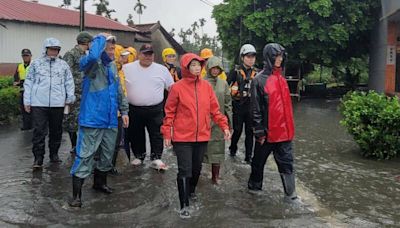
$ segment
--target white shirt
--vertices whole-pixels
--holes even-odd
[[[168,70],[165,66],[153,62],[149,67],[145,68],[140,65],[138,60],[135,62],[123,65],[122,71],[123,70],[125,77],[128,103],[135,106],[151,106],[156,105],[162,102],[164,98],[164,90],[168,90],[174,82]]]

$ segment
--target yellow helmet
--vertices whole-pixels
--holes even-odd
[[[128,63],[130,63],[136,60],[137,54],[137,50],[136,52],[135,48],[131,47],[128,47],[126,50],[130,52],[130,53],[128,57]]]
[[[176,51],[172,48],[165,48],[162,52],[162,58],[165,63],[166,61],[166,56],[169,55],[176,55]]]
[[[204,59],[207,59],[214,56],[212,50],[208,48],[203,48],[205,49],[202,49],[200,53],[200,57]]]

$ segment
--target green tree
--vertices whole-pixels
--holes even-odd
[[[126,21],[129,27],[130,26],[134,26],[133,15],[131,14],[129,14],[127,20]]]
[[[377,14],[380,4],[379,0],[350,1],[340,0],[298,0],[294,1],[288,0],[238,0],[232,1],[224,0],[224,3],[214,6],[213,15],[216,21],[218,30],[224,49],[228,52],[228,56],[232,59],[236,58],[241,45],[248,42],[256,46],[261,57],[261,52],[264,45],[270,42],[277,42],[286,47],[290,58],[310,65],[315,64],[322,65],[334,68],[339,65],[345,65],[353,58],[360,58],[368,53],[371,28],[378,18]]]
[[[173,38],[175,35],[175,28],[174,29],[173,27],[169,33]]]
[[[196,32],[199,27],[198,23],[197,22],[196,20],[191,26],[191,28],[194,34],[195,32],[196,34]]]
[[[63,3],[58,7],[63,8],[67,8],[71,6],[71,0],[63,0]]]
[[[204,30],[203,29],[206,22],[207,21],[203,18],[200,18],[199,21],[199,25],[201,28],[202,32],[202,36],[204,36]]]
[[[206,20],[202,18],[197,21],[193,22],[193,24],[191,24],[190,28],[186,29],[181,28],[179,34],[178,32],[178,36],[181,40],[181,44],[184,49],[189,52],[198,53],[199,53],[201,49],[206,48],[210,48],[214,51],[214,55],[222,57],[222,50],[218,41],[218,37],[211,37],[204,33],[200,35],[198,32],[198,28],[204,26],[205,21]],[[198,23],[199,21],[200,25]]]
[[[182,27],[179,33],[178,32],[178,37],[182,38],[181,39],[182,44],[183,43],[187,42],[187,35],[185,31],[184,31]]]
[[[140,0],[137,0],[137,2],[135,6],[134,5],[134,10],[136,11],[139,16],[139,25],[141,22],[141,15],[143,14],[143,10],[147,8],[147,6],[146,6],[143,4],[142,4]]]
[[[116,12],[114,9],[109,9],[109,1],[107,0],[99,0],[99,2],[96,2],[92,5],[95,6],[96,6],[96,14],[98,15],[105,16],[107,18],[111,19],[111,13]]]

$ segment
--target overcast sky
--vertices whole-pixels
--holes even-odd
[[[218,4],[222,2],[222,0],[141,0],[141,3],[148,7],[143,11],[143,15],[141,17],[141,23],[153,23],[160,21],[162,26],[168,31],[175,27],[175,38],[179,40],[178,34],[181,28],[188,29],[193,22],[201,18],[205,18],[207,22],[204,27],[204,32],[212,36],[217,35],[215,21],[211,17],[213,7],[208,4]],[[117,11],[112,14],[112,18],[117,18],[121,23],[125,24],[129,13],[133,15],[134,23],[139,24],[139,19],[138,15],[133,9],[138,0],[109,0],[109,8]],[[61,5],[63,1],[61,0],[39,0],[39,3],[55,6]],[[91,13],[95,13],[95,7],[93,6],[94,0],[88,0],[85,6],[85,10]],[[71,0],[73,6],[79,6],[79,0]]]

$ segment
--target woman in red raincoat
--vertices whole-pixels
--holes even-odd
[[[172,86],[165,106],[165,117],[161,129],[164,139],[164,145],[167,147],[173,145],[173,149],[177,156],[178,168],[177,182],[181,209],[180,214],[181,218],[190,218],[190,213],[188,209],[189,203],[189,197],[195,198],[195,190],[201,171],[204,154],[207,150],[207,144],[210,139],[211,133],[211,119],[220,127],[224,134],[226,140],[230,139],[230,133],[227,119],[225,115],[220,112],[218,101],[210,83],[200,78],[200,74],[205,61],[194,53],[189,53],[182,56],[181,61],[182,79]]]

